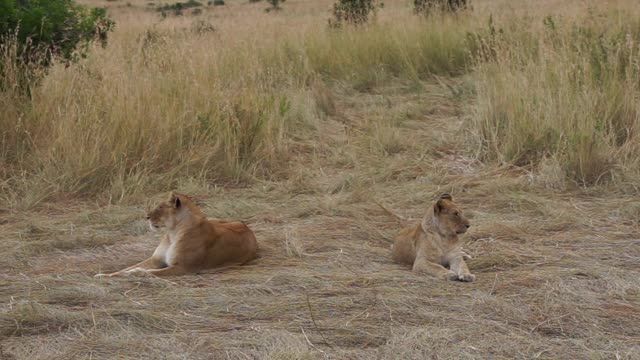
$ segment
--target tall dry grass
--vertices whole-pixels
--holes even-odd
[[[640,93],[640,22],[635,12],[595,11],[581,13],[572,19],[560,16],[549,16],[492,23],[482,34],[475,37],[480,56],[477,68],[477,101],[472,116],[483,157],[521,165],[534,165],[537,169],[559,171],[558,179],[568,178],[581,185],[596,184],[611,181],[618,183],[637,176],[637,170],[640,163],[640,109],[637,104]]]
[[[0,155],[0,176],[6,168],[3,162],[18,162],[28,151],[28,141],[29,135],[25,128],[24,114],[27,110],[26,106],[29,101],[29,93],[36,80],[43,76],[43,70],[36,59],[31,62],[20,61],[22,55],[17,42],[15,34],[5,34],[0,44],[0,110]]]
[[[528,16],[479,2],[477,12],[423,19],[412,15],[406,3],[392,2],[370,26],[333,31],[300,4],[291,7],[299,13],[266,15],[258,5],[234,4],[222,11],[230,18],[216,22],[209,16],[160,19],[157,13],[142,6],[116,8],[119,24],[107,49],[94,48],[88,58],[67,68],[58,64],[25,96],[5,87],[0,94],[3,107],[0,157],[3,197],[13,203],[32,204],[57,195],[99,195],[115,201],[142,192],[169,188],[186,179],[207,183],[282,178],[290,175],[292,146],[305,134],[314,133],[324,114],[337,115],[330,92],[335,85],[366,92],[394,78],[420,86],[431,76],[452,77],[467,73],[477,96],[469,98],[470,127],[480,157],[555,172],[550,178],[586,184],[627,181],[638,173],[638,57],[639,23],[633,12],[615,12],[605,6],[593,7],[571,3],[572,15],[543,16],[544,12]],[[501,15],[487,28],[486,21],[493,12]],[[4,50],[4,62],[11,64],[10,48]],[[387,133],[384,124],[374,125],[383,136]],[[631,8],[623,0],[617,7]]]
[[[344,31],[328,31],[308,36],[305,49],[313,70],[332,79],[337,79],[353,83],[356,87],[366,89],[390,78],[400,78],[416,81],[423,80],[433,75],[446,76],[455,76],[464,73],[467,69],[469,54],[467,50],[466,35],[471,27],[465,20],[444,16],[440,18],[422,21],[412,18],[402,19],[403,23],[391,23]]]
[[[190,178],[199,181],[243,181],[257,177],[269,179],[286,176],[289,165],[289,145],[302,132],[313,131],[314,114],[324,111],[309,111],[309,107],[325,107],[321,89],[326,89],[325,82],[341,82],[362,90],[369,89],[385,79],[396,77],[417,81],[433,74],[450,76],[463,72],[466,66],[465,35],[459,20],[447,18],[425,23],[407,13],[403,23],[382,23],[365,28],[330,31],[323,22],[314,24],[301,33],[293,31],[256,32],[219,30],[207,21],[181,18],[158,21],[156,12],[136,10],[143,22],[121,23],[108,48],[94,48],[87,59],[69,67],[55,66],[34,89],[19,113],[7,114],[6,120],[23,119],[27,145],[2,158],[10,170],[3,177],[9,180],[10,198],[16,201],[30,197],[30,204],[58,194],[101,195],[114,201],[145,191],[171,188],[181,179]],[[20,103],[3,94],[2,102]]]

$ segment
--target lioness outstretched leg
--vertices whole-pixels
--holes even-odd
[[[123,276],[127,275],[127,272],[132,270],[136,268],[151,269],[160,269],[167,265],[160,259],[155,257],[151,257],[141,262],[116,272],[109,274],[99,274],[95,275],[96,278],[105,277],[112,277]]]
[[[471,274],[465,261],[464,260],[463,256],[459,256],[450,262],[450,267],[452,271],[456,273],[458,279],[467,282],[471,282],[475,280],[475,275]]]
[[[429,261],[422,257],[418,256],[415,261],[413,265],[413,271],[420,273],[425,273],[440,279],[447,280],[458,280],[458,275],[454,272],[449,270],[440,265]]]
[[[190,272],[182,267],[177,265],[171,266],[159,269],[150,269],[136,268],[129,270],[129,274],[139,274],[143,275],[148,274],[156,276],[165,276],[182,275]]]

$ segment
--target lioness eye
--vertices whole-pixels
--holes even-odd
[[[459,212],[455,212],[454,214],[457,218],[459,216]]]

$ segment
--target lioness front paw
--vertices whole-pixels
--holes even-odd
[[[444,280],[454,281],[458,280],[458,276],[455,272],[448,270],[444,277]]]
[[[466,274],[462,274],[458,276],[458,278],[460,281],[467,282],[471,282],[475,281],[475,275],[471,274],[472,273],[468,273]]]

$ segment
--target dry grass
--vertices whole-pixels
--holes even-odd
[[[208,9],[205,15],[161,18],[159,14],[146,6],[116,7],[114,14],[119,25],[108,49],[95,48],[87,59],[71,67],[55,66],[33,91],[32,98],[3,117],[2,123],[7,125],[0,135],[15,138],[0,155],[10,168],[2,178],[9,181],[7,201],[26,209],[35,202],[67,195],[98,196],[111,202],[118,202],[133,196],[174,187],[180,179],[187,178],[202,182],[245,182],[256,178],[274,180],[287,176],[294,139],[314,131],[319,112],[335,113],[323,81],[343,82],[354,88],[368,91],[394,77],[409,79],[419,86],[419,81],[433,74],[450,75],[461,73],[465,67],[464,30],[453,18],[427,24],[407,14],[407,23],[400,26],[381,22],[379,26],[339,32],[326,31],[326,25],[317,18],[305,25],[297,24],[308,17],[302,8],[293,13],[266,14],[260,10],[264,4],[235,4],[226,9]],[[5,91],[0,99],[18,105],[11,91]],[[16,118],[22,119],[17,130],[9,126]]]
[[[570,20],[558,15],[550,15],[543,19],[493,24],[478,41],[485,47],[481,50],[492,60],[478,64],[477,106],[475,116],[483,149],[488,156],[520,165],[537,164],[545,160],[557,163],[568,178],[580,184],[591,184],[611,181],[622,183],[628,178],[637,178],[639,146],[637,133],[640,128],[640,116],[636,100],[639,88],[640,60],[637,50],[640,40],[640,24],[635,16],[610,10],[611,14],[596,12],[578,15],[578,19]],[[533,36],[525,31],[539,24],[543,26]]]
[[[459,19],[444,19],[442,31],[409,17],[405,1],[392,1],[377,15],[381,27],[341,34],[323,33],[329,1],[287,1],[282,12],[265,14],[264,5],[231,0],[196,17],[169,18],[161,23],[142,1],[108,2],[119,26],[108,49],[96,49],[89,60],[69,68],[55,67],[36,91],[29,110],[29,151],[42,155],[42,161],[3,155],[0,214],[2,252],[0,264],[0,359],[146,358],[191,359],[367,359],[552,358],[635,359],[640,351],[640,197],[631,178],[576,188],[561,156],[547,157],[536,167],[497,164],[486,149],[477,157],[478,120],[498,108],[486,105],[500,94],[501,84],[518,96],[524,91],[542,96],[543,79],[530,89],[508,79],[530,76],[546,62],[525,65],[521,73],[508,66],[490,83],[491,64],[466,69],[462,45],[466,27],[484,30],[490,12],[497,24],[524,13],[542,21],[548,10],[570,19],[588,11],[581,1],[542,1],[546,7],[477,0],[475,14]],[[262,256],[249,265],[223,271],[171,278],[92,279],[94,273],[119,269],[149,255],[158,241],[147,232],[142,216],[146,208],[171,187],[194,196],[210,216],[244,218],[257,233]],[[472,228],[464,240],[477,281],[467,285],[417,276],[390,261],[390,240],[401,225],[375,203],[381,203],[405,219],[419,219],[436,195],[451,191],[471,217]],[[229,140],[233,126],[259,126],[263,126],[251,143]],[[441,46],[462,55],[459,61],[425,48],[452,30],[454,41]],[[0,99],[11,106],[3,125],[25,110],[4,91]],[[210,115],[211,132],[198,130],[201,112]],[[210,21],[217,31],[202,33],[196,19]],[[245,128],[236,128],[238,137],[256,135]],[[345,58],[350,48],[363,62]],[[326,49],[336,45],[335,57],[326,57]],[[407,42],[398,55],[387,53]],[[610,6],[630,6],[622,0]],[[384,66],[401,61],[396,69]],[[432,37],[420,42],[428,30]]]

